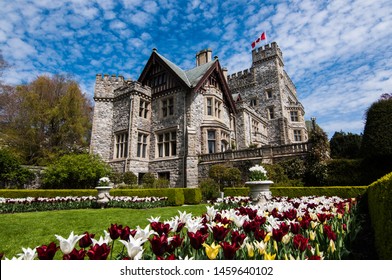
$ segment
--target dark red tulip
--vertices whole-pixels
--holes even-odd
[[[344,224],[343,223],[342,228],[344,231],[347,231],[347,226],[348,225]]]
[[[324,230],[324,234],[326,234],[328,238],[329,239],[335,241],[336,241],[337,235],[336,237],[336,233],[334,233],[330,225],[324,224],[323,228]]]
[[[283,213],[283,216],[287,219],[291,221],[291,220],[295,220],[297,216],[297,212],[296,209],[293,208]]]
[[[87,254],[90,260],[106,260],[110,252],[110,246],[109,246],[105,243],[101,244],[103,245],[96,244],[88,250]]]
[[[317,216],[320,222],[323,223],[327,220],[329,219],[329,215],[324,213],[317,213]]]
[[[231,260],[235,258],[235,255],[237,251],[239,248],[236,243],[229,244],[231,243],[224,241],[218,244],[222,245],[220,246],[222,247],[224,256],[226,260]]]
[[[300,222],[301,228],[306,229],[308,229],[311,221],[312,220],[308,214],[303,216],[301,221]]]
[[[130,234],[131,236],[131,231],[129,227],[130,226],[126,226],[126,227],[122,229],[120,236],[120,239],[126,241],[130,240],[129,239]],[[135,232],[133,235],[133,237],[136,233],[136,229]]]
[[[164,234],[160,236],[155,235],[151,238],[153,239],[149,239],[153,253],[157,256],[161,256],[167,251],[168,247],[168,240],[166,235]]]
[[[95,234],[90,234],[87,232],[83,233],[85,234],[83,238],[79,240],[79,246],[82,248],[86,248],[92,245],[92,238],[96,237],[95,236]]]
[[[83,260],[86,254],[86,252],[83,248],[79,250],[79,251],[74,248],[72,252],[70,254],[64,255],[63,256],[63,260]]]
[[[283,221],[280,225],[280,230],[282,230],[283,234],[284,235],[285,235],[289,232],[290,226],[284,222]]]
[[[180,235],[174,235],[171,240],[169,246],[168,252],[171,253],[177,248],[181,246],[184,239],[185,238],[181,238]]]
[[[254,232],[254,236],[256,240],[260,242],[260,241],[264,240],[264,239],[267,234],[267,232],[266,232],[262,229],[258,229]]]
[[[185,223],[179,222],[177,228],[176,233],[182,232],[181,231],[185,225]]]
[[[119,238],[122,232],[122,225],[113,224],[112,223],[110,228],[108,228],[109,235],[110,233],[110,238],[113,240],[115,240]]]
[[[321,260],[321,257],[316,255],[312,256],[311,256],[307,259],[310,260]]]
[[[241,234],[237,231],[232,231],[231,235],[231,239],[232,243],[238,244],[237,245],[238,247],[242,247],[241,246],[246,237],[246,234],[242,233]]]
[[[150,224],[152,229],[160,235],[164,234],[168,235],[168,234],[170,230],[171,229],[169,224],[167,224],[160,222],[151,222]]]
[[[208,237],[208,234],[202,234],[200,231],[200,230],[195,233],[189,232],[187,233],[189,238],[190,238],[190,243],[193,248],[197,250],[201,248],[202,246],[202,245]]]
[[[291,223],[290,226],[290,231],[294,234],[298,234],[300,231],[301,227],[299,223]]]
[[[282,239],[285,234],[284,233],[281,229],[273,229],[272,232],[272,236],[277,242],[281,242]]]
[[[247,221],[246,220],[243,224],[243,228],[246,234],[247,233],[254,232],[258,229],[260,228],[261,223],[257,221],[254,220],[249,222]]]
[[[174,254],[172,254],[170,255],[165,258],[161,256],[157,256],[157,260],[176,260],[176,258]]]
[[[53,260],[55,254],[59,248],[54,242],[52,242],[48,245],[43,245],[39,247],[36,248],[38,259],[43,260]]]
[[[306,238],[300,234],[293,236],[293,242],[294,248],[298,249],[302,252],[306,250],[307,248],[309,239],[307,238]]]
[[[223,241],[226,236],[230,230],[229,228],[226,228],[222,226],[214,226],[212,229],[214,239],[218,242]]]

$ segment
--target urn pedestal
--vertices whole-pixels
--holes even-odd
[[[98,205],[100,205],[102,209],[104,208],[111,199],[109,192],[112,188],[111,186],[98,186],[100,187],[96,187],[96,188],[98,192],[97,197],[97,201]]]
[[[250,189],[250,193],[249,195],[251,199],[253,204],[258,205],[262,205],[266,203],[272,197],[272,193],[270,191],[270,187],[273,183],[273,181],[268,180],[265,180],[261,181],[249,181],[244,184]]]

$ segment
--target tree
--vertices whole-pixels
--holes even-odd
[[[88,149],[90,133],[92,106],[86,96],[81,92],[77,83],[73,80],[64,76],[57,75],[52,77],[45,76],[41,76],[29,84],[16,87],[15,91],[9,93],[5,98],[10,105],[3,110],[2,117],[3,140],[8,147],[19,153],[24,162],[28,164],[37,164],[44,165],[51,162],[58,157],[65,154],[76,153],[83,153]]]
[[[21,187],[28,182],[33,179],[34,175],[31,171],[21,166],[19,160],[12,153],[5,149],[0,149],[0,186],[4,187],[13,186]]]
[[[351,133],[346,133],[342,131],[339,132],[335,132],[330,141],[331,157],[336,159],[338,158],[355,159],[360,157],[360,150],[362,139],[362,135],[355,134]]]
[[[65,155],[61,157],[52,164],[44,171],[43,178],[43,187],[54,189],[60,188],[69,189],[86,189],[96,187],[100,178],[104,177],[109,175],[111,171],[110,167],[97,156],[88,154],[71,154],[69,155]]]

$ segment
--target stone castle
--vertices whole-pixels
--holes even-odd
[[[91,153],[98,154],[116,170],[120,172],[131,171],[140,178],[147,172],[153,173],[156,177],[168,179],[172,187],[197,187],[200,175],[199,166],[203,155],[223,155],[235,151],[244,151],[249,148],[278,147],[307,143],[308,136],[304,118],[305,111],[298,99],[295,87],[284,69],[282,52],[275,42],[252,51],[252,64],[250,69],[228,76],[217,57],[212,58],[212,52],[209,48],[196,53],[196,67],[189,70],[183,70],[153,49],[152,53],[137,81],[125,80],[122,76],[97,74],[94,95],[95,102],[91,143]]]

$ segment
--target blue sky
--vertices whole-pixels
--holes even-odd
[[[229,0],[225,1],[137,0],[112,1],[108,0],[0,0],[0,48],[5,59],[11,66],[3,75],[4,82],[14,85],[31,81],[39,75],[60,73],[73,75],[87,95],[92,98],[96,73],[116,74],[137,80],[153,48],[185,70],[195,67],[195,54],[202,49],[210,48],[230,74],[249,68],[251,64],[251,43],[265,30],[268,43],[275,41],[283,52],[286,70],[296,86],[299,98],[305,108],[307,120],[316,116],[318,124],[331,136],[336,131],[363,133],[365,110],[384,93],[392,93],[392,1],[386,0],[310,1],[306,0],[270,1]]]

